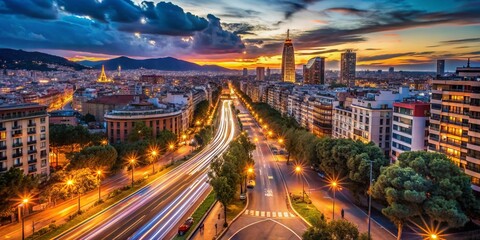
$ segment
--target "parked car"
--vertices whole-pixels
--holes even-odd
[[[249,180],[247,184],[247,188],[251,188],[250,189],[255,187],[255,180]]]
[[[192,217],[188,217],[190,218],[187,218],[185,222],[178,228],[178,233],[181,237],[182,236],[190,229],[194,222],[193,218]]]

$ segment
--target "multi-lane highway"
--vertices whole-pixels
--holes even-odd
[[[208,166],[212,159],[224,153],[235,134],[235,126],[229,100],[223,100],[220,105],[220,111],[217,131],[212,141],[206,148],[191,159],[170,172],[156,179],[149,184],[128,197],[122,200],[71,229],[58,236],[57,239],[167,239],[174,236],[178,225],[188,211],[199,198],[204,195],[208,188],[207,177]]]
[[[276,158],[272,153],[264,136],[260,127],[254,121],[252,116],[240,102],[236,99],[235,104],[236,108],[240,110],[239,116],[242,122],[243,127],[247,132],[256,145],[256,150],[252,153],[255,160],[255,174],[256,186],[248,194],[249,203],[244,213],[230,227],[223,239],[301,239],[302,233],[306,230],[306,226],[293,212],[287,205],[287,193],[281,173],[276,164]]]

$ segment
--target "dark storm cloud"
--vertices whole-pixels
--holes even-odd
[[[324,10],[327,12],[332,12],[344,14],[350,14],[361,15],[368,12],[367,10],[363,10],[354,8],[340,7],[336,7],[338,8],[331,8]]]
[[[0,14],[4,13],[5,14],[17,14],[40,19],[53,19],[57,18],[58,11],[54,5],[52,0],[0,0]]]
[[[383,50],[379,48],[367,48],[363,50],[370,51],[374,51]]]
[[[249,35],[255,35],[254,31],[266,31],[271,29],[264,25],[254,25],[247,23],[222,23],[222,25],[225,29],[234,33],[234,34]]]
[[[222,14],[217,15],[220,17],[243,18],[257,17],[261,14],[261,12],[249,9],[245,9],[233,7],[225,7],[222,12]]]
[[[442,41],[439,43],[446,44],[458,44],[467,43],[480,42],[480,38],[469,38],[465,39],[460,39],[452,40]]]
[[[280,9],[284,11],[284,20],[288,20],[289,19],[296,13],[307,9],[308,6],[315,3],[319,1],[320,0],[279,0],[281,1],[275,0],[269,0],[272,2],[273,6],[277,6],[281,8]],[[283,23],[283,21],[281,21],[277,23],[277,25]]]
[[[21,1],[28,10],[22,9],[18,1],[6,1],[0,0],[0,12],[3,28],[0,32],[0,45],[5,47],[38,48],[92,52],[116,55],[147,56],[157,55],[176,55],[190,51],[201,52],[205,54],[217,54],[233,52],[241,52],[245,47],[237,34],[223,29],[220,20],[212,15],[208,15],[207,19],[186,12],[180,7],[169,2],[162,2],[156,3],[145,1],[138,5],[130,0],[58,0],[54,1],[38,0]],[[185,41],[184,36],[194,37]],[[42,21],[38,19],[51,19],[48,21]],[[141,35],[132,34],[137,32]]]
[[[204,30],[200,32],[197,32],[194,36],[193,50],[198,53],[205,54],[214,54],[233,53],[237,53],[242,52],[245,47],[241,39],[238,35],[223,29],[220,22],[220,19],[211,14],[207,15],[208,23],[208,27]]]

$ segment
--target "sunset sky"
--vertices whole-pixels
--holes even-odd
[[[472,0],[366,0],[360,1],[322,0],[175,0],[171,2],[116,0],[0,0],[0,47],[40,51],[66,57],[72,60],[100,60],[124,55],[135,58],[165,57],[170,56],[202,64],[214,64],[235,69],[246,67],[267,66],[276,70],[280,67],[282,45],[288,28],[293,40],[298,68],[310,58],[317,56],[327,57],[327,69],[338,69],[339,54],[346,49],[356,49],[359,69],[385,69],[393,65],[397,70],[415,70],[434,71],[434,59],[447,59],[447,70],[452,70],[470,57],[475,64],[480,65],[480,1]]]

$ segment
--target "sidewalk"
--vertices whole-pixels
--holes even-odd
[[[33,233],[33,224],[36,232],[44,227],[47,227],[51,224],[59,225],[65,223],[68,217],[77,211],[77,197],[56,204],[54,207],[48,208],[42,211],[39,211],[25,217],[25,236],[28,237]],[[101,191],[101,197],[104,198],[109,194],[115,190],[131,183],[131,171],[122,170],[122,171],[108,178],[102,180]],[[160,166],[166,165],[171,162],[172,158],[176,161],[190,154],[190,146],[184,146],[179,148],[175,152],[164,155],[156,162],[155,170],[158,171]],[[21,239],[21,224],[17,222],[6,225],[0,227],[1,239]],[[81,208],[84,209],[93,205],[98,199],[98,189],[95,189],[81,196]],[[152,165],[146,165],[148,166],[134,168],[134,179],[138,180],[152,174]]]
[[[293,165],[286,166],[286,161],[283,157],[279,157],[278,165],[284,176],[290,193],[295,194],[302,194],[302,182],[305,181],[305,191],[312,201],[312,204],[323,213],[327,221],[332,220],[333,214],[333,196],[327,185],[320,180],[322,179],[313,172],[306,170],[302,181],[301,177],[292,173]],[[346,196],[340,191],[336,191],[335,208],[335,220],[342,219],[341,210],[344,209],[344,218],[358,226],[360,233],[367,232],[368,230],[368,216],[358,207],[350,201],[346,200]],[[371,227],[371,233],[372,239],[393,240],[397,238],[395,236],[383,226],[376,222],[372,218]]]
[[[193,240],[209,240],[216,239],[216,236],[222,232],[224,228],[223,229],[224,217],[223,208],[220,202],[217,201],[212,209],[203,222],[204,225],[203,230],[200,227],[191,238]],[[216,229],[215,225],[216,223],[217,227]],[[220,218],[218,217],[220,214]],[[202,224],[201,222],[200,225]]]

